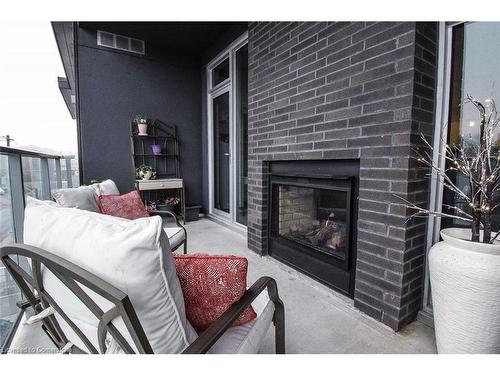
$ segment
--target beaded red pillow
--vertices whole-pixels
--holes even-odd
[[[134,190],[130,192],[122,195],[103,195],[99,196],[99,208],[103,214],[124,218],[132,220],[143,217],[148,217],[149,213],[146,209],[138,191]]]
[[[174,254],[174,261],[184,298],[187,318],[197,332],[202,332],[218,319],[233,303],[241,298],[246,290],[246,282],[248,261],[245,257],[199,254]],[[242,325],[256,318],[256,313],[250,305],[233,323],[233,326]]]

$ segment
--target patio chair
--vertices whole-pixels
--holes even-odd
[[[120,193],[113,180],[108,179],[88,186],[83,186],[75,188],[59,189],[53,195],[56,201],[63,206],[83,209],[95,212],[99,212],[99,208],[97,198],[100,195],[119,195]],[[169,239],[171,250],[174,251],[183,246],[183,253],[187,254],[187,232],[185,228],[180,222],[176,214],[169,211],[161,211],[157,210],[150,213],[153,215],[158,215],[162,217],[169,216],[173,218],[174,226],[164,226],[164,229]]]
[[[269,277],[261,277],[207,329],[198,335],[186,319],[182,291],[175,271],[172,253],[159,217],[151,217],[128,221],[77,209],[62,209],[56,205],[30,199],[25,210],[25,244],[15,244],[0,248],[0,258],[27,299],[22,307],[31,306],[36,314],[31,320],[40,320],[44,330],[61,352],[76,353],[257,353],[271,323],[275,325],[275,353],[285,353],[284,306],[279,297],[276,281]],[[239,326],[230,326],[251,303],[257,315],[254,320]],[[26,258],[31,266],[22,268],[15,259]]]

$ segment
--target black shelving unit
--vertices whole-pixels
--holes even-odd
[[[147,181],[141,180],[136,180],[136,187],[145,202],[158,200],[162,198],[175,196],[180,198],[179,210],[178,214],[185,218],[185,198],[184,185],[180,170],[179,144],[176,133],[176,127],[158,120],[155,120],[147,126],[148,135],[140,135],[136,123],[132,122],[130,127],[131,145],[131,150],[134,180],[136,177],[136,168],[142,165],[149,165],[155,169],[156,173],[156,179]],[[155,155],[152,150],[152,145],[161,145],[161,153]],[[175,195],[170,193],[175,190]]]

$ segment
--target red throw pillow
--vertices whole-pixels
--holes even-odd
[[[99,195],[99,206],[102,213],[109,215],[128,219],[132,220],[143,217],[148,217],[149,214],[144,205],[138,191],[135,190],[122,195]]]
[[[246,258],[235,256],[221,256],[202,254],[174,254],[174,261],[184,297],[187,318],[197,332],[202,332],[218,319],[234,302],[240,299],[246,290],[246,282],[248,262]],[[233,326],[244,324],[256,318],[256,313],[250,305],[233,323]]]

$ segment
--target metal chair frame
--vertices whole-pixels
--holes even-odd
[[[125,353],[135,353],[135,351],[112,322],[117,316],[122,318],[138,353],[152,354],[153,351],[130,300],[126,294],[95,275],[64,259],[42,249],[27,245],[15,244],[0,247],[0,258],[26,298],[26,302],[19,304],[24,308],[29,305],[38,313],[51,305],[58,314],[71,328],[85,345],[87,352],[95,354],[107,352],[105,340],[108,332]],[[275,328],[275,345],[277,354],[285,354],[285,319],[284,306],[279,296],[276,281],[269,277],[263,277],[258,280],[214,323],[182,352],[187,354],[206,353],[260,293],[267,288],[270,299],[274,304],[275,310],[273,320]],[[67,315],[44,288],[41,270],[42,265],[55,275],[99,320],[97,332],[98,349],[94,346],[90,340]],[[68,340],[53,314],[42,320],[42,328],[57,347],[61,349],[67,344]],[[77,283],[88,288],[113,304],[109,310],[103,311],[89,295]],[[11,257],[22,256],[31,261],[31,274],[16,263]],[[85,353],[86,351],[73,345],[69,352],[73,353]]]

